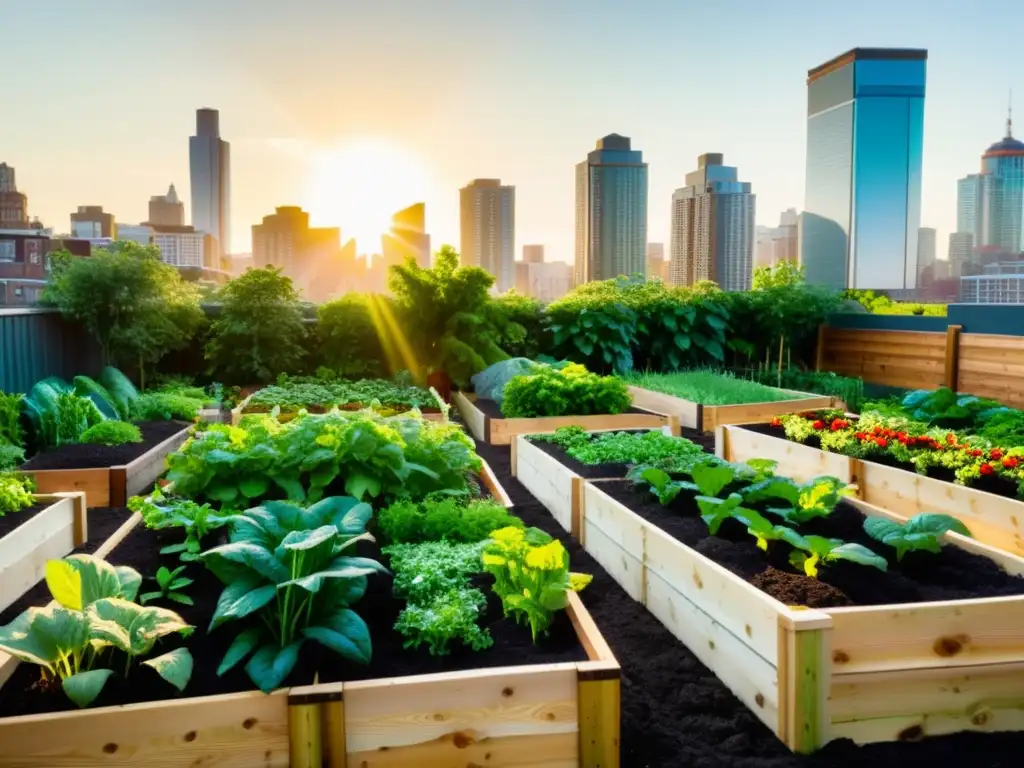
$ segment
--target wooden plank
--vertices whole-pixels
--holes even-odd
[[[963,327],[959,325],[951,325],[947,327],[944,366],[944,380],[945,386],[957,392],[957,381],[959,346],[959,338]]]
[[[0,719],[0,768],[109,768],[114,765],[135,768],[166,768],[190,765],[223,768],[289,768],[288,696],[286,690],[268,695],[254,692],[197,698],[189,698],[119,707]]]
[[[643,564],[641,560],[631,554],[614,538],[595,525],[589,515],[584,521],[584,537],[587,551],[608,573],[630,597],[639,602],[645,602],[645,592],[646,588]],[[585,484],[584,489],[585,495],[589,486]],[[590,504],[590,500],[587,496],[586,506]]]
[[[552,432],[559,428],[569,426],[579,426],[588,431],[597,431],[610,429],[623,430],[659,428],[668,423],[666,415],[651,413],[627,413],[620,414],[504,419],[489,419],[489,437],[488,442],[492,445],[509,445],[516,435]]]
[[[551,456],[530,442],[526,435],[518,435],[514,441],[515,451],[515,475],[519,481],[550,513],[563,529],[571,532],[574,513],[578,514],[579,506],[574,496],[574,484],[581,478]]]
[[[344,704],[342,688],[344,684],[338,683],[339,696],[334,700],[321,705],[324,768],[347,768],[347,755],[345,731]]]
[[[43,510],[29,518],[0,539],[0,610],[5,609],[43,578],[47,560],[63,558],[74,549],[76,528],[76,497],[69,497],[56,500]]]
[[[914,604],[828,609],[834,623],[832,643],[834,674],[840,675],[897,670],[943,668],[1024,661],[1024,596],[1004,597]]]
[[[576,664],[564,663],[523,667],[511,667],[346,683],[344,688],[346,745],[349,766],[439,766],[477,764],[492,766],[517,766],[536,765],[575,768],[578,764],[578,701]],[[491,760],[483,758],[489,751]]]
[[[620,735],[621,721],[620,682],[617,678],[612,680],[579,680],[577,693],[579,704],[579,766],[586,768],[618,768],[620,764]]]
[[[640,408],[657,413],[661,413],[678,418],[680,426],[695,429],[699,427],[699,407],[697,403],[667,394],[634,386],[629,386],[629,390],[634,406]]]
[[[961,344],[963,348],[1005,350],[1011,352],[1024,352],[1024,337],[1011,335],[964,333],[961,338]]]
[[[486,441],[486,424],[487,418],[483,412],[473,404],[471,400],[463,392],[455,392],[452,396],[453,402],[463,421],[475,439],[482,441]]]
[[[148,492],[156,481],[164,472],[166,468],[166,458],[169,454],[174,452],[187,441],[192,431],[192,426],[187,426],[126,465],[126,484],[124,494],[126,498]]]
[[[734,462],[743,462],[753,458],[771,459],[778,462],[777,473],[804,482],[816,476],[827,475],[835,477],[846,483],[854,482],[856,461],[844,455],[830,453],[782,438],[750,431],[739,426],[724,426],[722,434],[728,434],[726,445],[729,453],[722,458]]]
[[[288,709],[289,735],[289,768],[323,768],[323,739],[320,706],[316,704],[289,704]]]
[[[484,484],[490,494],[504,506],[510,510],[514,505],[511,499],[497,478],[489,464],[485,461],[481,459],[482,463],[482,469],[481,476]]]
[[[991,732],[1024,730],[1024,662],[1013,663],[835,676],[830,691],[830,731],[833,738],[849,738],[860,744],[882,741],[915,741],[921,738],[965,731]]]
[[[806,410],[827,409],[833,407],[833,397],[808,395],[802,398],[780,401],[734,405],[716,406],[704,406],[702,428],[706,431],[713,431],[717,426],[728,424],[759,423],[770,421],[773,417]]]
[[[26,471],[22,473],[33,478],[39,493],[48,494],[63,492],[85,492],[86,502],[89,507],[110,507],[110,468],[89,468],[91,469]]]
[[[579,595],[571,591],[568,596],[569,601],[567,612],[582,646],[585,650],[590,661],[598,661],[618,665],[616,658],[595,623],[592,617],[586,609]]]
[[[646,521],[617,502],[592,483],[584,483],[584,521],[586,549],[593,556],[634,600],[644,602],[644,573],[643,560],[645,549],[644,541],[648,527]]]
[[[807,611],[791,611],[780,615],[777,632],[778,652],[779,721],[777,735],[794,752],[805,754],[813,752],[829,740],[829,719],[828,698],[830,686],[830,646],[831,622],[826,614],[808,609]]]
[[[828,328],[828,340],[830,344],[852,339],[859,341],[889,344],[893,346],[920,345],[935,346],[944,349],[945,339],[945,332],[932,331],[926,332],[912,331],[851,329]]]
[[[250,394],[241,401],[235,408],[231,410],[231,416],[230,421],[231,425],[236,426],[240,423],[243,414],[253,394]]]

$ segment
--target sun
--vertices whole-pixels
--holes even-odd
[[[313,223],[320,226],[340,226],[343,242],[355,237],[359,254],[380,252],[381,235],[389,231],[393,214],[417,202],[425,202],[431,185],[427,173],[415,156],[397,145],[380,139],[360,139],[318,153],[313,160],[313,169],[307,194],[306,206]]]

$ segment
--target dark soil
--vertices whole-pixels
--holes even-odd
[[[584,464],[568,455],[564,449],[555,444],[537,440],[531,442],[538,448],[554,458],[569,469],[584,478],[593,479],[624,478],[633,463],[607,463],[594,465]],[[699,445],[705,452],[714,453],[714,434],[708,435],[697,430],[687,428],[683,428],[681,436]],[[621,430],[624,432],[636,434],[641,433],[645,430]]]
[[[51,501],[45,503],[35,504],[26,508],[0,516],[0,539],[51,505]]]
[[[178,421],[152,421],[136,423],[142,433],[143,441],[139,443],[130,443],[117,446],[106,446],[82,444],[71,444],[38,454],[20,468],[24,470],[45,470],[99,468],[125,465],[138,458],[160,443],[166,440],[190,424]]]
[[[547,511],[510,473],[508,449],[478,443],[478,451],[488,462],[515,503],[514,511],[528,525],[536,526],[559,538],[570,552],[573,568],[594,575],[594,580],[580,595],[622,666],[621,752],[623,768],[904,768],[920,766],[964,765],[973,768],[1017,768],[1024,745],[1024,733],[966,734],[932,738],[919,743],[888,743],[859,747],[846,740],[832,742],[814,756],[792,755],[764,725],[643,606],[631,599],[615,582],[553,519]]]
[[[478,398],[472,403],[488,417],[492,419],[504,419],[509,418],[502,413],[500,405],[496,401],[482,398]],[[634,408],[630,408],[624,413],[639,414],[649,414],[649,412]],[[578,414],[566,414],[569,415],[580,415]]]

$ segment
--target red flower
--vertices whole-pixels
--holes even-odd
[[[782,426],[781,419],[777,417],[774,417],[771,421],[771,426],[776,428]]]
[[[992,449],[990,453],[990,459],[997,461],[1001,459],[1003,455],[1002,451],[999,449]]]
[[[976,458],[981,457],[983,452],[977,449],[973,449],[969,451],[969,455],[972,457]]]
[[[956,441],[955,435],[952,433],[947,433],[946,438],[946,442],[950,445],[954,445]]]
[[[882,432],[882,427],[878,426],[875,426],[872,431],[875,436],[880,435]]]
[[[875,440],[875,444],[879,447],[883,448],[887,447],[888,443],[886,439],[882,437],[876,437]]]
[[[862,441],[866,440],[868,437],[867,433],[861,432],[856,432],[854,437],[858,440]]]
[[[813,422],[812,427],[817,430],[822,430],[825,426],[824,422],[820,420],[817,420]]]
[[[980,465],[979,470],[981,474],[986,476],[991,475],[995,472],[994,468],[991,464],[985,463]]]
[[[849,422],[845,420],[841,419],[837,419],[832,422],[831,427],[831,431],[837,431],[849,427]]]
[[[1002,460],[1002,464],[1004,467],[1012,469],[1017,467],[1019,463],[1017,457],[1007,457]]]

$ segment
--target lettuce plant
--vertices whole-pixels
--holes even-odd
[[[934,513],[922,513],[911,518],[904,523],[894,521],[881,517],[872,517],[865,519],[863,528],[873,538],[896,549],[897,561],[901,561],[906,552],[923,550],[936,554],[940,554],[943,543],[943,535],[950,531],[970,537],[971,533],[962,521],[949,515]]]
[[[66,695],[80,707],[88,706],[100,693],[114,671],[108,667],[97,667],[109,648],[126,654],[122,672],[128,677],[132,661],[149,655],[160,638],[175,633],[187,636],[193,630],[178,614],[166,609],[142,606],[134,602],[142,579],[138,572],[125,566],[116,567],[92,555],[78,554],[46,564],[46,582],[56,603],[42,608],[29,608],[8,625],[0,629],[0,649],[24,662],[41,666],[45,678],[59,679]],[[186,648],[179,648],[142,662],[179,690],[183,690],[192,675],[192,656]]]
[[[31,506],[34,502],[33,492],[36,488],[32,477],[8,472],[0,472],[0,518],[6,514],[16,512]]]
[[[255,615],[262,623],[246,626],[232,642],[217,672],[222,675],[249,656],[245,669],[258,688],[268,693],[280,685],[294,668],[305,640],[313,640],[354,663],[367,664],[372,654],[368,626],[351,607],[365,594],[368,574],[388,572],[375,560],[343,554],[361,540],[373,540],[364,530],[372,514],[370,506],[350,497],[329,497],[307,508],[286,502],[271,502],[247,510],[234,519],[229,543],[202,553],[205,564],[225,585],[209,627],[210,631],[226,623]]]

